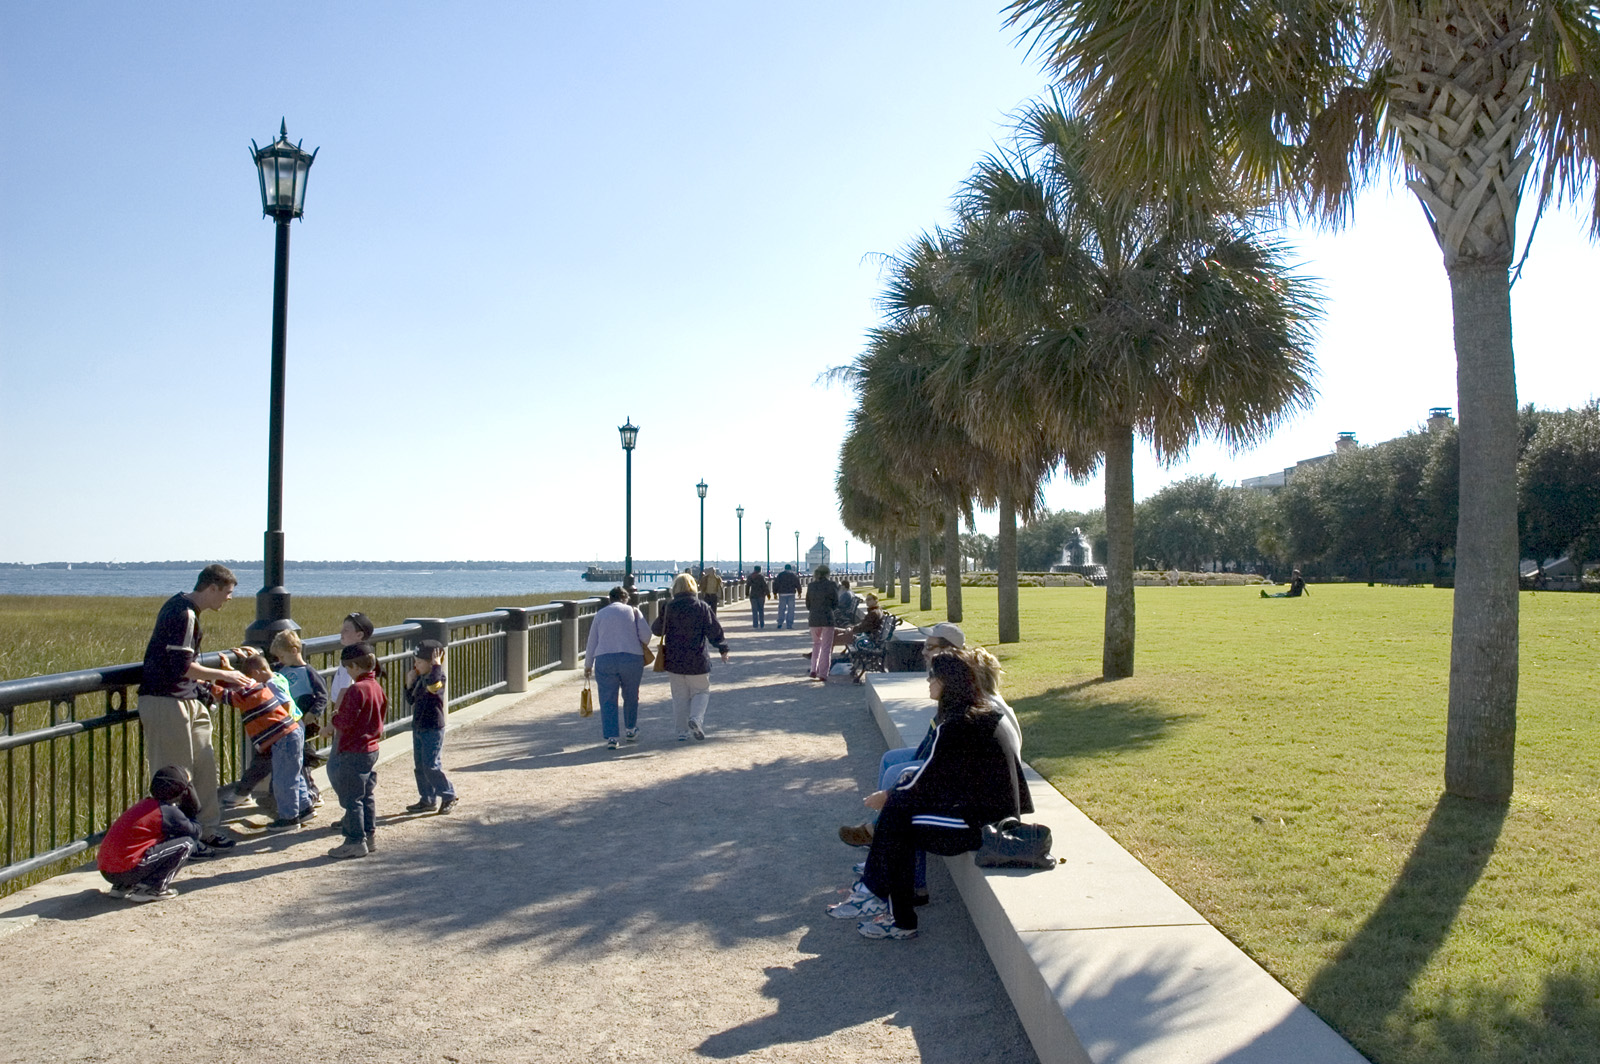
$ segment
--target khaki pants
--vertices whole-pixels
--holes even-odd
[[[208,707],[200,700],[183,700],[162,696],[139,696],[138,702],[147,766],[146,783],[161,768],[174,765],[189,770],[200,804],[199,822],[204,836],[208,837],[220,831],[221,813],[218,797],[218,773],[212,741],[212,724]]]

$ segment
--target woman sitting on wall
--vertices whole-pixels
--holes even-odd
[[[1018,814],[1018,787],[1013,758],[1000,734],[1004,718],[978,685],[972,651],[951,648],[930,657],[929,695],[939,703],[927,759],[913,775],[888,791],[874,792],[865,803],[881,810],[862,877],[845,901],[829,908],[829,915],[839,919],[864,918],[856,926],[864,938],[914,938],[918,925],[915,907],[915,869],[918,850],[951,856],[979,848],[982,825]]]

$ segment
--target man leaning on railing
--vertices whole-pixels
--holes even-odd
[[[175,594],[161,607],[145,654],[137,701],[149,779],[159,769],[174,765],[188,770],[199,802],[199,821],[203,841],[209,848],[231,848],[235,841],[222,831],[217,769],[209,710],[200,696],[202,681],[233,687],[247,686],[250,680],[232,669],[213,669],[198,663],[202,634],[198,614],[207,610],[219,610],[231,599],[237,580],[226,566],[214,564],[202,569],[193,592]]]

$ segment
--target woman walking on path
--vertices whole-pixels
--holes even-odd
[[[586,646],[585,680],[598,677],[602,732],[608,749],[617,749],[623,742],[632,743],[638,740],[638,702],[643,670],[643,649],[650,642],[651,630],[640,611],[628,603],[628,593],[623,587],[614,587],[609,594],[610,604],[597,611],[591,623]],[[622,722],[619,730],[619,693],[622,705]]]
[[[715,616],[719,605],[723,587],[723,583],[715,567],[708,566],[703,574],[701,590],[702,599],[706,602]]]
[[[651,627],[652,632],[662,637],[662,651],[670,682],[679,741],[705,739],[703,724],[709,698],[710,659],[706,648],[708,643],[718,649],[724,664],[729,660],[729,648],[721,627],[709,606],[697,597],[698,588],[692,576],[683,572],[672,584],[673,598],[664,606]]]
[[[809,625],[813,640],[813,646],[809,673],[812,679],[826,681],[831,658],[834,633],[834,611],[837,605],[838,593],[837,585],[830,579],[828,566],[819,564],[814,573],[814,577],[807,589],[806,598]]]

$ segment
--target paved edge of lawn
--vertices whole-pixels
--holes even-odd
[[[1282,1064],[1366,1064],[1362,1055],[1031,768],[1024,771],[1036,812],[1026,819],[1050,826],[1058,865],[1048,871],[980,869],[969,853],[944,860],[1042,1064]],[[918,743],[935,710],[922,674],[891,673],[868,676],[867,706],[891,748]]]

